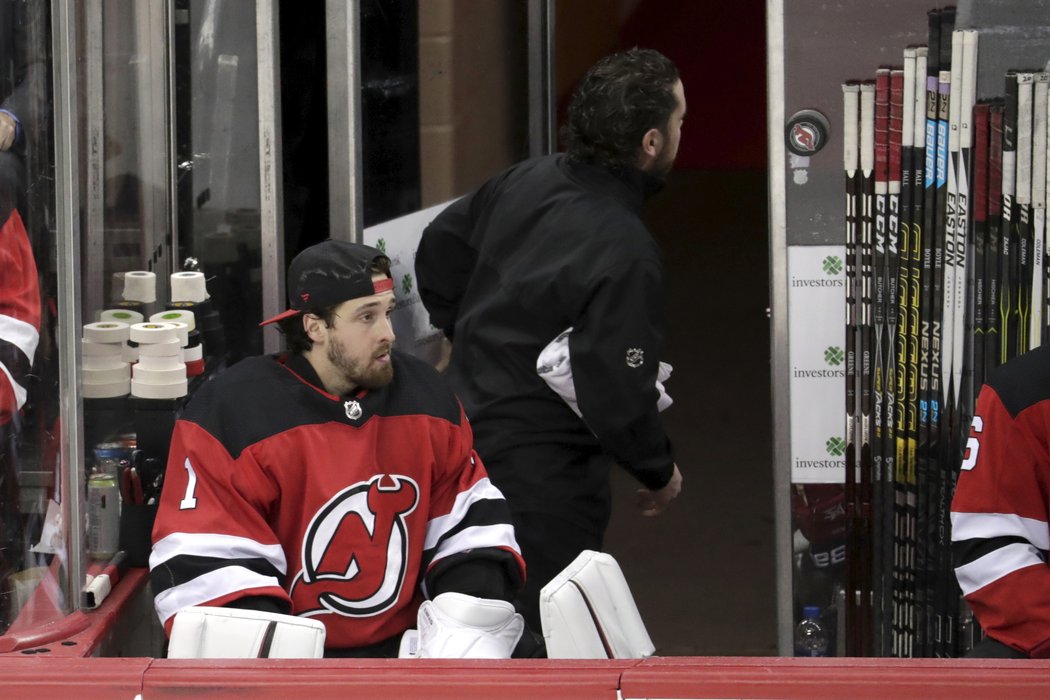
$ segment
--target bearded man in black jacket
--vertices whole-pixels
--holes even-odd
[[[686,106],[683,86],[674,64],[655,50],[635,49],[603,58],[589,70],[573,94],[564,135],[568,151],[519,163],[446,208],[425,230],[415,261],[420,293],[432,321],[453,342],[447,374],[471,421],[479,454],[510,505],[529,579],[516,604],[533,629],[539,629],[538,595],[541,588],[585,549],[600,550],[610,515],[609,469],[615,461],[640,482],[639,505],[644,516],[658,515],[681,490],[682,479],[659,415],[657,378],[663,334],[662,310],[663,276],[661,251],[640,218],[643,202],[660,189],[675,160]],[[552,367],[538,358],[559,340],[558,364],[572,369],[559,385],[542,377]]]

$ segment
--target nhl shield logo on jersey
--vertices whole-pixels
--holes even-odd
[[[351,420],[358,420],[363,414],[363,410],[359,402],[355,400],[349,400],[344,403],[344,407],[347,418]]]
[[[640,367],[644,361],[644,351],[639,348],[628,348],[626,355],[626,363],[629,367],[634,368]]]
[[[408,530],[406,518],[418,505],[420,488],[412,478],[400,475],[376,475],[370,481],[356,483],[335,495],[311,519],[302,544],[300,568],[289,591],[299,615],[313,615],[328,612],[351,617],[362,617],[376,615],[392,607],[402,595],[408,568]]]

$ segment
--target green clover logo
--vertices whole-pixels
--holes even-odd
[[[386,253],[386,243],[384,238],[380,238],[377,242],[376,246],[381,252]]]
[[[412,290],[414,283],[413,277],[410,273],[406,273],[402,279],[401,286],[403,294],[409,294]]]
[[[823,260],[822,267],[825,273],[829,276],[834,276],[840,274],[843,269],[843,264],[842,259],[837,256],[828,256]]]
[[[845,354],[842,348],[835,346],[829,346],[824,353],[824,359],[829,365],[836,366],[841,365],[845,358]]]
[[[845,440],[839,437],[832,437],[827,440],[826,444],[826,448],[829,454],[836,457],[844,455],[845,450]]]

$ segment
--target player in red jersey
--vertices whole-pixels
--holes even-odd
[[[1050,371],[1050,347],[1043,346],[1014,359],[992,372],[979,397],[951,509],[953,555],[956,575],[964,595],[988,638],[976,647],[971,656],[1050,658],[1050,570],[1047,566],[1047,551],[1050,547]]]
[[[291,309],[264,323],[279,322],[290,344],[288,354],[249,358],[222,373],[197,391],[176,423],[153,539],[150,567],[158,614],[167,627],[180,609],[194,605],[227,606],[312,617],[326,624],[326,655],[396,656],[403,632],[414,627],[422,602],[448,592],[506,608],[511,648],[521,633],[521,620],[509,602],[523,581],[524,567],[503,495],[492,485],[473,447],[472,432],[458,401],[431,366],[393,349],[394,335],[389,319],[395,303],[388,259],[379,250],[359,244],[325,240],[295,257],[287,275]]]

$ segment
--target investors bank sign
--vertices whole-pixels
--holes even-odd
[[[844,246],[788,246],[789,297],[788,301],[789,327],[791,474],[793,483],[842,483],[844,478],[845,414],[845,299]]]

